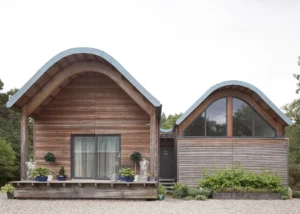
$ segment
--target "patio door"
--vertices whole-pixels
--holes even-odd
[[[108,176],[114,173],[117,173],[120,165],[120,135],[72,135],[72,178],[100,179],[109,179]]]

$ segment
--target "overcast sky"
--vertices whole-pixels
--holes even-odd
[[[14,88],[21,88],[30,77],[45,63],[52,57],[63,50],[75,47],[91,47],[100,49],[111,55],[127,69],[143,86],[163,104],[163,111],[168,114],[185,111],[207,90],[214,84],[227,80],[241,80],[252,84],[260,89],[279,107],[300,96],[295,94],[296,82],[292,75],[300,72],[300,67],[297,66],[297,59],[300,54],[300,1],[290,0],[215,1],[211,0],[184,1],[167,1],[163,0],[151,1],[140,0],[100,1],[61,1],[0,0],[0,77],[5,85],[5,91]]]

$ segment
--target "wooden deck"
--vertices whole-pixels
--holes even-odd
[[[27,181],[15,181],[10,183],[15,187],[14,194],[14,198],[21,199],[89,199],[157,199],[157,188],[158,182],[123,182],[117,181],[115,182],[99,180],[68,180],[66,181],[51,181],[47,182]]]

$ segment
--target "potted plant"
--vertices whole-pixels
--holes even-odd
[[[52,181],[53,179],[53,175],[51,174],[53,174],[51,170],[50,173],[48,176],[47,181]]]
[[[135,173],[134,171],[129,168],[124,168],[120,170],[120,174],[121,174],[120,178],[123,177],[124,177],[126,182],[132,182],[134,181]]]
[[[126,171],[127,168],[121,168],[123,169],[119,170],[120,176],[120,181],[125,181],[125,177]]]
[[[140,153],[135,151],[132,155],[131,153],[130,159],[134,162],[135,166],[135,172],[136,174],[136,169],[137,163],[141,161],[142,157]]]
[[[55,163],[56,162],[56,158],[54,154],[49,152],[44,156],[45,161],[49,163]]]
[[[59,175],[57,175],[57,180],[60,181],[65,181],[66,179],[65,171],[64,166],[61,166],[60,170],[59,171]]]
[[[14,193],[14,187],[10,184],[9,183],[5,185],[6,186],[1,187],[1,191],[4,192],[8,193],[7,194],[7,198],[9,199],[13,199]]]
[[[150,181],[150,177],[151,177],[149,172],[147,175],[147,181]]]
[[[51,172],[49,168],[44,167],[40,166],[42,167],[37,167],[31,170],[31,177],[36,179],[38,181],[42,182],[46,182],[48,178],[48,175],[51,175]]]
[[[164,199],[167,192],[167,188],[160,184],[159,186],[158,193],[158,198],[160,198]]]

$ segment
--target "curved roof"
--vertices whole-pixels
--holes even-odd
[[[85,47],[77,47],[79,48],[74,48],[66,50],[56,55],[40,68],[14,96],[10,98],[6,105],[8,107],[12,107],[24,94],[49,68],[62,59],[68,56],[76,54],[91,54],[102,58],[108,62],[112,65],[140,92],[152,105],[156,107],[160,107],[161,105],[159,101],[153,96],[132,76],[130,74],[120,63],[111,56],[105,52],[98,49],[91,48]]]
[[[173,128],[167,129],[160,128],[160,132],[167,133],[174,131],[173,130]]]
[[[291,125],[292,123],[291,119],[286,116],[266,95],[264,93],[254,86],[248,83],[241,81],[235,80],[231,80],[229,81],[225,81],[217,84],[213,86],[209,89],[191,106],[181,117],[177,119],[176,124],[177,125],[178,125],[183,121],[201,104],[210,94],[219,89],[226,86],[231,86],[235,85],[244,87],[249,89],[256,93],[265,102],[286,124]]]

